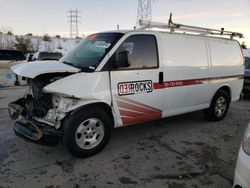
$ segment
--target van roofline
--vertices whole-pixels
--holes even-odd
[[[236,41],[238,42],[239,41],[233,38],[233,39],[228,38],[224,36],[225,37],[221,36],[214,36],[204,35],[188,33],[175,32],[173,33],[169,31],[153,30],[136,30],[130,29],[132,30],[113,30],[98,32],[96,33],[120,33],[124,34],[131,33],[161,33],[165,34],[165,33],[173,35],[185,35],[189,36],[200,37],[214,39],[219,39],[223,40]]]

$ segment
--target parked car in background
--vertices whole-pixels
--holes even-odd
[[[12,50],[0,49],[0,68],[1,68],[5,67],[4,68],[8,67],[8,68],[16,64],[20,63],[20,61],[24,61],[26,60],[25,56],[22,51],[18,50]]]
[[[39,61],[52,60],[56,60],[56,61],[60,59],[63,56],[62,53],[58,52],[38,52],[34,53],[34,54],[31,60],[32,61]]]
[[[242,90],[244,96],[245,95],[250,95],[250,49],[246,50],[243,50],[243,51],[245,58],[245,70],[244,81],[243,92]]]
[[[235,171],[234,184],[233,188],[249,188],[250,186],[250,123],[249,125],[245,132],[239,152]]]
[[[0,49],[0,87],[9,86],[20,85],[22,81],[20,76],[20,78],[10,70],[10,67],[14,65],[20,64],[25,62],[26,58],[22,51],[18,50],[12,50]]]
[[[27,53],[26,55],[25,53],[26,59],[27,62],[32,61],[32,60],[34,53]]]

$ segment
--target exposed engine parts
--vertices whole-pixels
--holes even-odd
[[[57,113],[57,111],[54,106],[53,103],[52,98],[52,94],[46,93],[43,92],[43,88],[47,85],[51,83],[64,77],[70,75],[68,74],[62,73],[64,74],[56,73],[58,74],[47,74],[41,75],[33,79],[28,79],[28,83],[30,87],[26,95],[22,98],[10,104],[13,108],[18,109],[18,114],[12,114],[15,119],[17,118],[19,114],[26,117],[31,120],[34,119],[40,122],[47,122],[53,126],[59,127],[58,122],[56,122],[57,119],[53,119],[53,120],[48,117],[51,117],[54,113],[53,117],[56,118],[55,113]],[[58,118],[60,121],[64,116],[64,114],[59,114],[60,118]]]
[[[43,87],[44,87],[50,83],[50,79],[46,77],[38,77],[34,79],[29,81],[30,88],[30,92],[32,92],[27,96],[27,100],[25,104],[25,108],[26,114],[29,119],[33,117],[31,116],[41,117],[45,116],[47,112],[49,109],[53,108],[51,97],[51,94],[47,94],[42,92]]]

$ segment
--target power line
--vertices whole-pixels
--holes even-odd
[[[71,38],[76,37],[78,37],[79,34],[78,29],[78,23],[80,23],[80,18],[79,14],[82,13],[76,9],[74,10],[70,9],[67,13],[69,14],[68,19],[69,19],[68,21],[70,24],[70,36]]]
[[[137,17],[136,25],[139,26],[139,21],[140,19],[147,20],[151,21],[152,19],[152,5],[154,1],[155,0],[138,0],[138,4]]]

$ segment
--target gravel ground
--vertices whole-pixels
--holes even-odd
[[[12,101],[23,95],[26,89],[24,86],[20,88],[14,88],[0,89],[0,188],[22,188],[37,187],[52,188],[63,187],[67,188],[80,187],[137,187],[192,188],[228,188],[232,186],[235,165],[238,151],[243,133],[250,120],[250,100],[244,100],[237,102],[231,104],[230,109],[226,118],[219,122],[209,122],[203,118],[202,112],[196,112],[143,124],[114,129],[110,142],[102,152],[90,158],[84,159],[78,159],[72,156],[61,143],[54,148],[33,144],[25,141],[15,136],[12,130],[11,121],[8,115],[7,108],[7,104]]]

